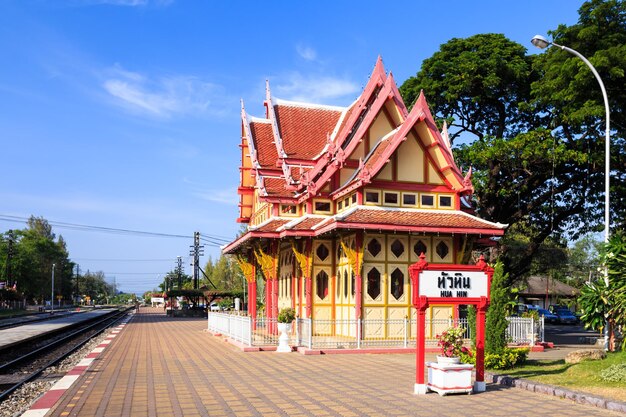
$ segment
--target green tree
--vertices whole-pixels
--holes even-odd
[[[482,217],[511,225],[510,230],[528,237],[524,247],[511,248],[506,238],[502,242],[502,258],[513,280],[531,271],[533,258],[549,235],[557,242],[564,236],[574,238],[602,228],[604,169],[603,103],[596,81],[581,60],[555,47],[539,55],[527,55],[525,47],[496,34],[482,34],[463,39],[452,39],[424,63],[420,71],[401,86],[400,90],[406,102],[412,102],[423,88],[437,120],[449,122],[451,139],[463,138],[464,143],[454,149],[458,165],[473,168],[476,210]],[[626,8],[621,0],[594,0],[582,4],[579,22],[571,27],[561,26],[552,33],[555,39],[587,55],[597,67],[608,88],[613,113],[618,114],[612,134],[612,168],[615,173],[612,184],[612,214],[615,224],[621,224],[626,216],[626,200],[618,198],[626,193],[626,167],[623,113],[626,99],[624,74],[626,70]]]
[[[12,247],[13,255],[10,262],[10,268],[13,281],[17,283],[17,289],[24,294],[25,298],[31,302],[36,301],[42,304],[44,300],[49,300],[51,293],[52,265],[55,264],[55,295],[70,301],[74,286],[72,272],[74,265],[70,260],[65,241],[62,236],[56,237],[50,225],[44,218],[31,216],[28,222],[27,228],[4,233],[0,236],[0,271],[7,271],[8,253],[8,243],[11,238],[13,242]]]
[[[507,346],[506,330],[508,326],[508,322],[506,318],[510,312],[508,307],[512,299],[510,290],[507,284],[508,276],[504,271],[504,266],[502,262],[497,262],[494,266],[494,272],[491,285],[490,297],[491,301],[486,314],[485,349],[485,354],[495,354],[502,353]]]

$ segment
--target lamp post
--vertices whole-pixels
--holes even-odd
[[[549,41],[541,35],[537,35],[532,38],[531,43],[535,46],[541,49],[545,49],[549,46],[554,46],[566,51],[578,57],[589,67],[599,84],[603,96],[604,102],[606,119],[605,140],[605,200],[604,223],[604,240],[605,244],[609,242],[610,232],[610,197],[609,193],[610,189],[610,112],[608,98],[605,87],[601,78],[593,65],[581,54],[577,51],[568,47]],[[608,351],[608,320],[604,327],[604,348]],[[604,280],[607,290],[609,285],[608,270],[605,264],[603,273],[604,275]]]

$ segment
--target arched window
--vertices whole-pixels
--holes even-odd
[[[372,268],[367,275],[367,293],[372,299],[376,299],[380,295],[381,289],[381,277],[380,273],[377,268]]]
[[[328,294],[328,290],[329,278],[327,273],[323,270],[317,274],[316,279],[316,292],[317,296],[321,299],[325,299]]]

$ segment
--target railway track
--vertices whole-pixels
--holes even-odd
[[[23,385],[36,379],[48,368],[55,365],[77,350],[93,338],[125,317],[131,308],[118,310],[87,323],[78,323],[61,334],[57,333],[45,339],[39,338],[22,343],[18,345],[11,346],[10,352],[2,352],[2,358],[10,358],[0,365],[0,404]]]

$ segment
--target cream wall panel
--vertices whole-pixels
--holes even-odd
[[[438,171],[429,161],[428,166],[428,183],[431,184],[435,184],[439,185],[444,184],[444,182],[438,173]]]
[[[408,262],[409,256],[410,248],[408,244],[409,241],[407,236],[395,235],[388,235],[387,242],[387,260],[391,262]],[[391,247],[395,247],[397,250],[395,254]],[[400,256],[395,256],[397,252]]]
[[[386,280],[385,265],[383,264],[373,264],[369,263],[364,265],[363,269],[364,271],[363,278],[363,295],[365,304],[385,304],[385,284]],[[368,279],[369,272],[374,270],[375,268],[380,275],[379,286],[380,284],[380,290],[378,294],[375,294],[375,291],[370,291]],[[375,298],[370,297],[370,293],[374,293]]]
[[[314,265],[330,265],[332,262],[332,257],[333,257],[331,241],[323,240],[317,240],[313,242],[313,261]],[[327,256],[322,260],[318,255],[318,248],[324,244],[328,252]]]
[[[393,178],[392,165],[392,161],[388,161],[375,177],[375,179],[380,180],[387,180],[391,181]]]
[[[380,234],[381,235],[369,234],[369,233],[365,235],[364,244],[364,261],[385,261],[385,256],[386,240],[384,235]],[[369,244],[374,239],[376,239],[380,246],[380,250],[376,255],[372,254],[368,248]]]
[[[396,152],[397,156],[398,166],[397,171],[398,181],[402,181],[424,183],[424,152],[417,142],[412,132],[400,146]]]
[[[364,320],[379,320],[381,321],[368,322],[370,323],[364,322],[363,329],[363,339],[383,338],[385,335],[384,320],[383,322],[384,317],[385,309],[381,307],[382,308],[375,308],[369,307],[364,309]]]
[[[354,169],[346,168],[342,168],[340,171],[340,185],[342,185],[346,184],[349,179],[351,178],[355,171]]]
[[[314,326],[312,331],[314,335],[330,335],[332,330],[330,319],[331,317],[331,307],[315,307],[313,310],[313,326]],[[318,322],[318,320],[329,320],[326,322]]]
[[[433,237],[432,242],[432,255],[433,263],[453,263],[453,241],[451,237]],[[447,246],[448,250],[443,259],[440,255],[437,250],[439,243],[443,243]]]
[[[420,241],[422,241],[426,247],[426,252],[425,254],[427,263],[432,261],[432,240],[430,236],[411,236],[410,243],[410,262],[414,263],[419,261],[419,254],[415,254],[415,245]]]
[[[381,113],[379,113],[373,123],[369,130],[370,144],[370,149],[373,149],[375,145],[379,141],[386,135],[393,130],[393,128],[388,121],[385,115]]]
[[[410,301],[410,277],[408,271],[407,264],[389,264],[387,267],[387,283],[386,287],[388,303],[390,305],[407,305]],[[401,296],[397,299],[392,295],[393,285],[393,281],[392,275],[396,269],[400,271],[403,275],[403,286],[402,284],[403,291]]]
[[[349,157],[351,159],[357,160],[366,158],[365,157],[365,147],[364,143],[365,143],[363,139],[362,138],[360,142],[357,146],[354,151]]]

